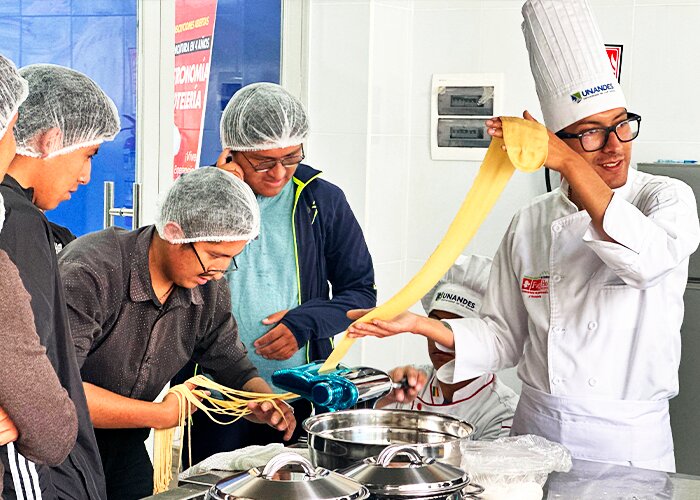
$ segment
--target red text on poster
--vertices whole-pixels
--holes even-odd
[[[175,53],[175,74],[174,125],[175,123],[173,178],[177,179],[181,175],[197,167],[201,148],[201,141],[206,101],[217,4],[217,0],[176,0]]]

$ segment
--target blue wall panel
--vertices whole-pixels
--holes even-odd
[[[73,198],[47,214],[50,219],[69,228],[78,236],[102,228],[103,180],[115,180],[115,206],[132,207],[131,188],[135,176],[136,50],[136,0],[1,0],[0,5],[0,53],[12,59],[19,66],[35,63],[48,63],[65,65],[86,73],[98,83],[114,101],[120,113],[122,129],[113,142],[103,144],[98,155],[94,158],[90,185],[80,188]],[[219,0],[212,56],[212,66],[204,122],[201,164],[212,164],[220,152],[219,121],[223,108],[235,91],[245,84],[261,81],[280,82],[281,0]],[[130,227],[130,218],[117,218],[117,224]]]
[[[136,47],[136,0],[1,0],[0,8],[0,53],[10,58],[19,66],[37,63],[61,64],[83,72],[95,80],[115,102],[120,114],[122,129],[113,142],[103,144],[97,156],[93,159],[91,181],[88,186],[81,186],[71,199],[47,214],[50,219],[69,228],[78,235],[102,229],[103,180],[115,180],[115,205],[132,207],[131,188],[135,175]],[[130,218],[118,218],[119,225],[130,227]]]

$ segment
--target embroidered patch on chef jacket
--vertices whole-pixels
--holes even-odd
[[[529,276],[523,276],[521,284],[521,292],[530,298],[541,298],[543,295],[548,293],[548,286],[549,276],[545,274],[537,277]]]

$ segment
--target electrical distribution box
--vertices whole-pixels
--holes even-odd
[[[484,123],[487,118],[501,115],[503,95],[503,74],[434,74],[432,80],[431,103],[431,159],[436,160],[481,160],[491,141]]]

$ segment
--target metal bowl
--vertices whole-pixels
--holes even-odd
[[[308,434],[308,445],[311,459],[315,466],[330,469],[335,469],[347,467],[369,457],[379,455],[388,444],[411,444],[424,458],[432,458],[459,467],[461,459],[460,445],[463,440],[469,439],[475,428],[471,424],[453,417],[435,413],[409,410],[382,410],[364,409],[322,414],[308,418],[303,423],[303,428]]]

